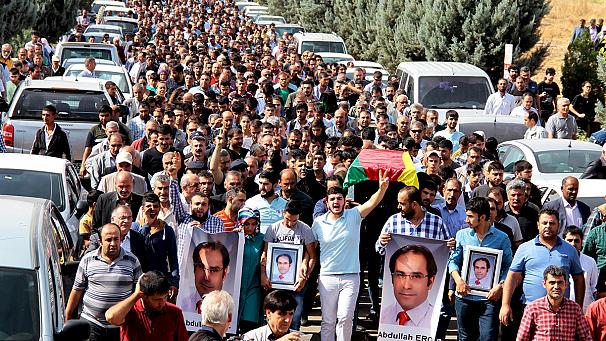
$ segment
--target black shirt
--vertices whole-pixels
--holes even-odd
[[[157,150],[157,148],[153,148],[146,151],[143,156],[141,168],[148,174],[154,176],[152,175],[156,173],[164,170],[162,160],[164,154]],[[170,147],[169,152],[179,152],[175,147]],[[181,155],[182,164],[184,159],[183,155]],[[181,169],[184,169],[183,164]]]
[[[560,93],[560,89],[557,83],[553,82],[549,84],[543,81],[538,84],[538,94],[546,92],[548,95],[541,98],[541,112],[549,113],[549,114],[553,113],[555,109],[553,104],[553,100],[557,98]]]
[[[537,223],[540,209],[535,205],[527,201],[521,209],[521,214],[517,215],[512,212],[508,204],[504,208],[506,212],[515,217],[518,221],[522,234],[524,242],[534,239],[538,234],[538,230]]]

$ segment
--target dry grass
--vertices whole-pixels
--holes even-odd
[[[537,71],[534,77],[537,81],[541,80],[547,67],[554,67],[556,70],[556,80],[559,84],[559,77],[561,74],[561,68],[563,64],[563,59],[574,27],[578,25],[578,19],[585,18],[589,23],[589,19],[602,17],[606,19],[606,0],[551,0],[552,8],[550,12],[543,20],[540,30],[542,38],[541,41],[545,43],[551,43],[549,55],[544,62],[540,70]]]

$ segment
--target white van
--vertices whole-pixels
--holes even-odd
[[[484,115],[484,109],[487,99],[494,91],[490,78],[482,69],[466,63],[452,62],[401,62],[395,72],[399,80],[399,89],[405,90],[410,103],[421,103],[425,108],[437,110],[439,114],[439,121],[444,122],[446,110],[456,110],[459,114],[459,130],[465,133],[471,133],[478,130],[484,131],[486,135],[496,137],[499,142],[522,137],[526,128],[522,118],[503,115]]]
[[[348,53],[343,39],[334,33],[310,33],[300,32],[293,35],[297,42],[297,53],[301,54],[303,52],[307,50],[314,52],[328,52],[346,54]]]

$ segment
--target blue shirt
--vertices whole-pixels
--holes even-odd
[[[564,268],[569,274],[574,275],[583,274],[583,270],[580,263],[580,259],[576,248],[564,241],[559,236],[555,245],[550,251],[546,245],[542,244],[538,236],[533,239],[521,244],[516,253],[510,268],[510,272],[518,272],[523,274],[523,303],[528,303],[546,295],[546,290],[543,286],[543,273],[547,266],[552,265]],[[566,294],[568,297],[568,289]]]
[[[468,246],[477,246],[490,248],[503,251],[501,262],[501,267],[499,277],[501,281],[505,280],[508,271],[512,262],[512,250],[510,241],[507,234],[495,228],[492,224],[488,231],[484,236],[484,238],[480,241],[474,229],[469,227],[461,230],[456,233],[456,245],[455,250],[451,253],[448,264],[449,273],[456,271],[461,273],[463,258],[465,251]],[[473,300],[483,300],[486,298],[475,295],[467,295],[464,299]]]
[[[278,195],[270,204],[265,198],[258,194],[249,199],[245,203],[245,207],[258,210],[260,214],[260,232],[264,234],[271,225],[278,221],[283,219],[283,212],[288,201]]]
[[[344,214],[335,221],[330,221],[328,217],[330,213],[325,213],[314,220],[312,229],[320,245],[320,275],[343,274],[356,274],[360,272],[359,255],[360,233],[360,228],[363,217],[362,217],[358,208],[353,208],[344,210]]]
[[[456,235],[459,230],[466,224],[466,211],[464,207],[458,204],[452,212],[448,209],[445,202],[437,206],[440,211],[442,219],[444,223],[449,231],[449,235],[452,236]]]

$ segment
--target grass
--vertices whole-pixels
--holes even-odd
[[[564,55],[573,32],[574,27],[577,26],[580,18],[585,18],[587,22],[592,18],[606,17],[604,9],[606,9],[606,0],[551,0],[552,9],[543,20],[540,28],[541,36],[541,42],[546,43],[551,43],[549,54],[543,63],[540,69],[536,70],[534,78],[537,82],[541,81],[547,67],[554,67],[556,70],[556,81],[561,85],[559,78],[561,74],[561,68],[563,64]]]

